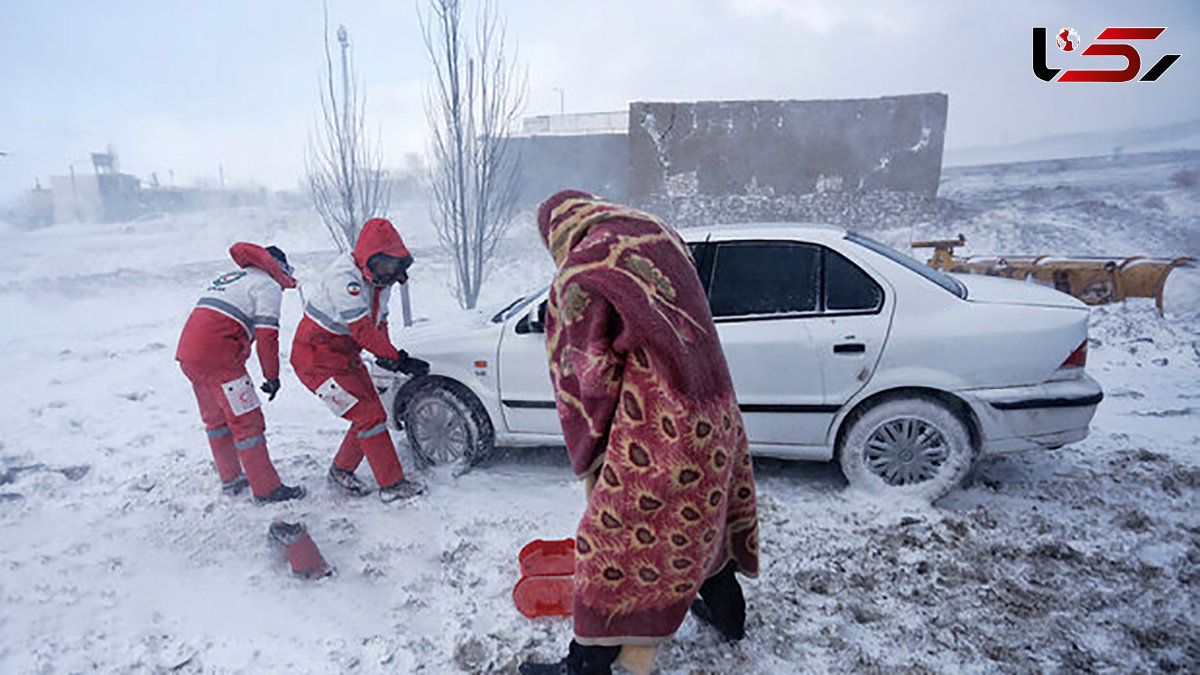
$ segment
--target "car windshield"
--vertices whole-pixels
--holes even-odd
[[[549,287],[548,285],[532,293],[517,298],[500,310],[492,317],[491,322],[496,323],[503,323],[520,312],[535,299],[541,296]]]
[[[891,247],[856,233],[848,233],[845,238],[850,241],[869,249],[892,260],[918,274],[960,298],[965,299],[967,295],[967,289],[961,282],[947,274],[930,267],[907,255]]]

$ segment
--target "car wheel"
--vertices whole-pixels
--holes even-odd
[[[458,464],[468,466],[477,464],[491,454],[494,448],[494,429],[483,405],[467,387],[455,381],[442,378],[429,378],[402,397],[398,396],[395,406],[396,417],[403,420],[410,446],[417,461],[423,465],[441,465]]]
[[[839,452],[842,471],[852,487],[876,494],[904,494],[932,501],[942,496],[961,482],[973,462],[975,453],[968,428],[960,416],[936,399],[915,396],[886,400],[857,415],[850,422]]]

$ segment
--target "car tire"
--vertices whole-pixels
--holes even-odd
[[[906,495],[932,502],[948,492],[960,483],[970,469],[976,454],[967,425],[961,417],[936,398],[922,396],[887,399],[853,416],[839,448],[839,459],[843,473],[853,488],[874,494]]]
[[[494,448],[494,428],[481,402],[467,387],[458,382],[444,378],[422,378],[413,388],[397,396],[395,411],[396,418],[402,420],[415,459],[421,466],[446,465],[474,466],[490,456]]]

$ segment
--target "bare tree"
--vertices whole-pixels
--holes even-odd
[[[328,40],[328,11],[325,7],[325,51],[326,69],[321,96],[322,117],[317,131],[310,136],[306,162],[308,187],[315,206],[336,245],[343,251],[351,249],[364,222],[371,217],[385,217],[389,204],[389,194],[380,144],[368,138],[365,127],[365,93],[360,93],[351,54],[348,34],[344,26],[339,26],[337,34],[340,47],[340,93]]]
[[[433,195],[432,217],[442,245],[452,253],[455,269],[454,290],[463,307],[474,308],[497,246],[512,221],[518,198],[520,161],[510,137],[517,128],[526,93],[526,76],[517,69],[515,57],[508,54],[505,25],[492,0],[483,0],[475,18],[474,40],[469,43],[463,32],[462,0],[429,0],[421,21],[425,45],[436,75],[424,102],[431,129],[430,183]]]

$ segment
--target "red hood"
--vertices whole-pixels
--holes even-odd
[[[375,218],[366,222],[359,235],[352,255],[355,262],[368,282],[375,281],[366,264],[370,257],[378,253],[384,253],[391,256],[402,258],[411,256],[402,239],[390,221],[380,218]]]
[[[244,242],[239,242],[232,245],[229,251],[233,260],[242,268],[253,267],[262,270],[268,274],[285,289],[296,287],[297,283],[293,277],[283,272],[275,258],[264,248],[258,245]]]

